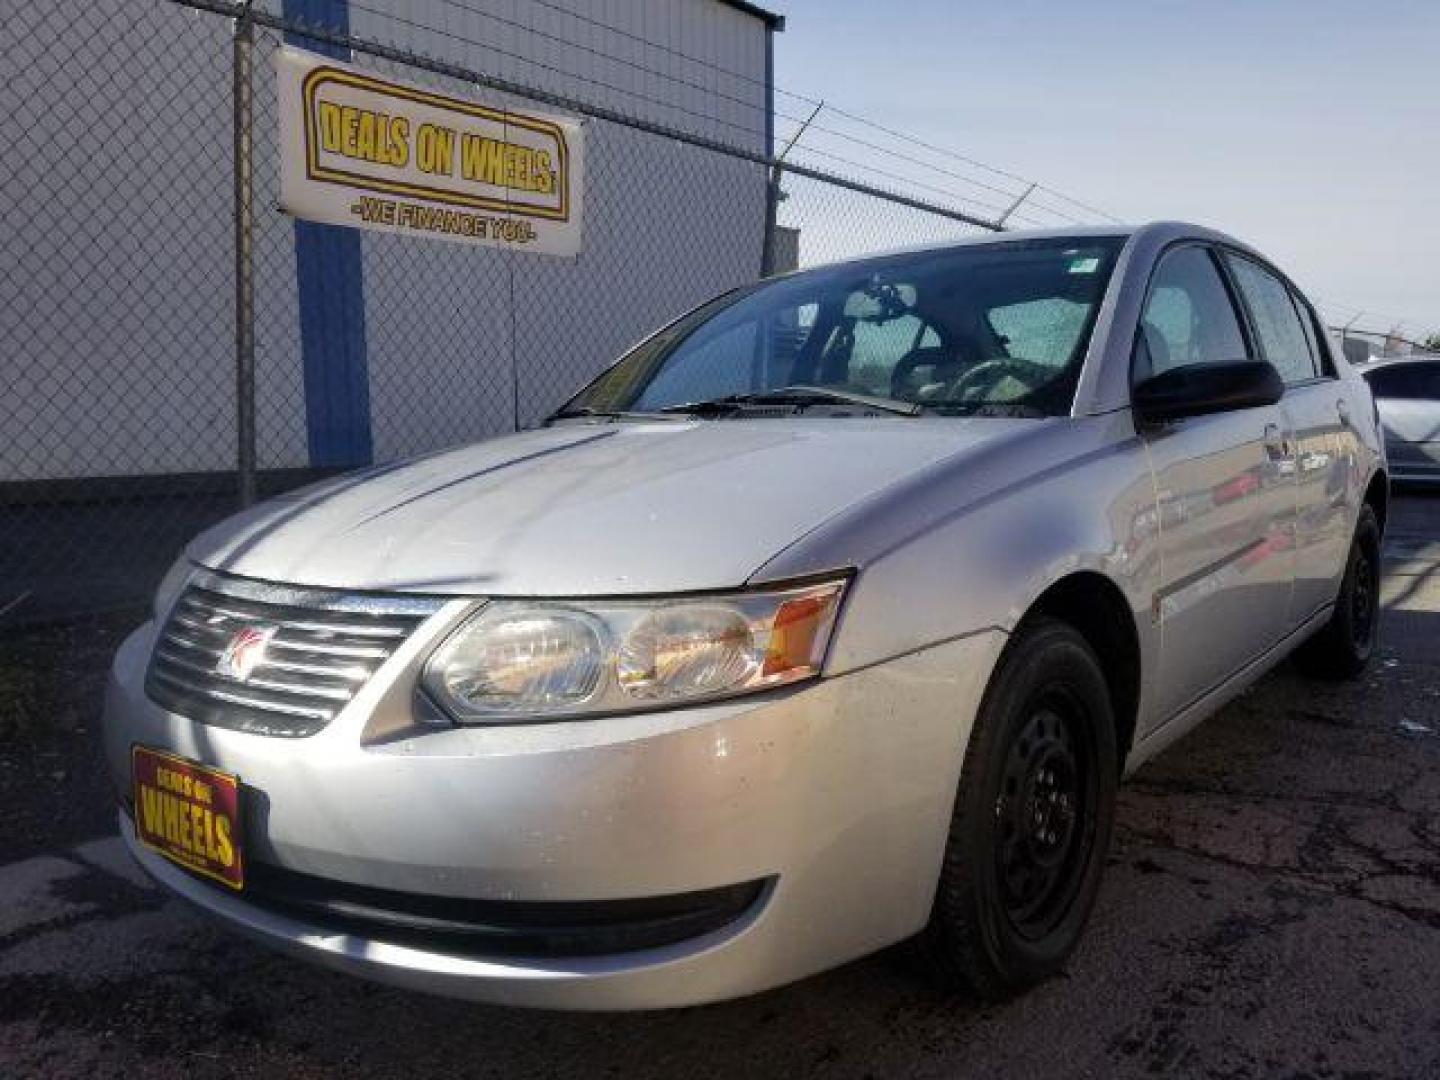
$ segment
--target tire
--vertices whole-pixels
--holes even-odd
[[[1374,510],[1366,504],[1361,510],[1336,605],[1327,623],[1296,652],[1297,665],[1309,676],[1326,680],[1354,679],[1365,670],[1375,650],[1380,613],[1381,532]]]
[[[1096,897],[1113,825],[1119,766],[1113,708],[1099,661],[1085,640],[1070,625],[1048,617],[1026,621],[1005,649],[982,702],[965,757],[931,920],[915,942],[923,962],[944,987],[969,991],[985,1000],[1000,1000],[1059,972],[1079,941]]]

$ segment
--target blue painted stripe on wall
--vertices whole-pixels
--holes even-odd
[[[360,234],[356,229],[297,220],[294,224],[297,281],[309,459],[312,466],[345,467],[371,464],[373,453]],[[349,33],[348,0],[283,0],[283,14],[287,18],[340,33]],[[347,50],[295,35],[286,36],[292,44],[342,60],[350,59]]]

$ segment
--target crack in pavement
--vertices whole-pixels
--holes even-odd
[[[1381,900],[1359,891],[1358,886],[1366,879],[1362,876],[1352,885],[1339,885],[1321,876],[1276,864],[1249,861],[1204,848],[1183,844],[1164,832],[1152,832],[1128,825],[1117,825],[1117,834],[1161,850],[1171,851],[1253,874],[1265,875],[1296,884],[1301,884],[1332,895],[1354,900],[1405,918],[1427,929],[1440,929],[1440,911],[1411,907],[1394,902]]]

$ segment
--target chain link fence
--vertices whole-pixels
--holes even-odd
[[[1440,359],[1440,350],[1406,337],[1394,330],[1373,330],[1347,326],[1331,326],[1330,331],[1349,362],[1353,364],[1362,364],[1381,359]]]
[[[186,539],[247,501],[355,465],[390,462],[534,425],[643,334],[706,298],[762,274],[908,243],[948,239],[994,226],[955,207],[899,196],[844,176],[772,159],[764,80],[688,86],[682,75],[653,86],[619,42],[597,33],[579,56],[562,50],[565,8],[537,4],[528,22],[457,0],[405,4],[350,0],[344,22],[325,22],[326,4],[140,0],[18,0],[1,15],[0,112],[7,152],[0,156],[0,341],[0,626],[141,606]],[[276,52],[286,43],[492,107],[548,111],[580,120],[584,139],[584,249],[568,258],[312,224],[280,213]],[[318,348],[361,377],[335,381],[304,360]],[[326,437],[358,414],[363,420],[358,442]]]

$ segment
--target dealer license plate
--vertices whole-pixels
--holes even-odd
[[[158,750],[136,745],[131,749],[136,831],[142,843],[179,865],[238,890],[244,883],[238,777]]]

